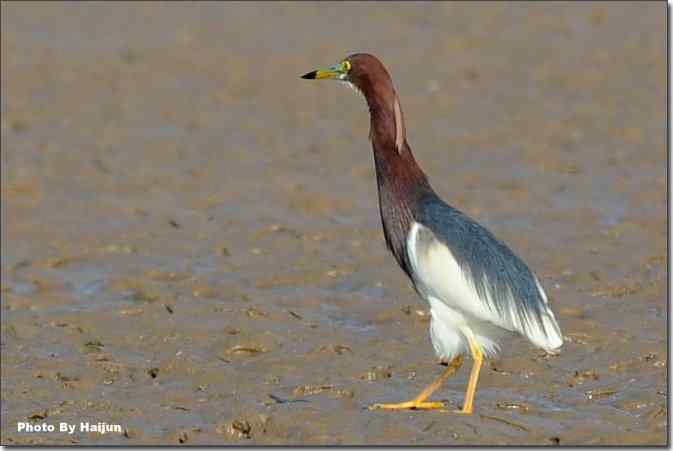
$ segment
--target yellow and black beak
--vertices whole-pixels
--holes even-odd
[[[303,79],[345,79],[346,73],[342,64],[339,64],[325,69],[317,70],[309,72],[300,77]]]

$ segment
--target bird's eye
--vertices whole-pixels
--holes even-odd
[[[351,65],[350,61],[346,60],[344,62],[343,60],[342,66],[343,70],[347,72],[351,70],[352,65]]]

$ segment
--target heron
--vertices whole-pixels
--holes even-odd
[[[442,374],[416,397],[406,402],[372,404],[369,409],[407,410],[422,410],[444,409],[444,403],[428,400],[461,366],[467,353],[471,355],[473,362],[462,407],[454,413],[469,415],[473,413],[475,396],[480,373],[484,360],[494,357],[501,349],[501,341],[506,336],[518,333],[549,354],[558,354],[563,342],[561,330],[541,283],[524,261],[490,231],[469,216],[443,201],[430,185],[428,178],[415,159],[408,141],[401,104],[389,73],[381,61],[372,54],[356,53],[329,67],[304,74],[303,79],[330,79],[342,82],[363,94],[370,112],[370,133],[376,172],[380,215],[386,244],[401,268],[411,281],[415,290],[430,309],[430,338],[436,355],[446,367]]]

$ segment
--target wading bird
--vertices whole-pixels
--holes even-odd
[[[490,232],[471,218],[442,201],[431,187],[426,176],[417,163],[407,142],[402,108],[388,71],[378,59],[371,54],[359,53],[348,57],[335,66],[305,74],[303,79],[333,79],[346,83],[364,94],[370,113],[370,137],[374,155],[378,188],[380,212],[386,243],[399,265],[411,280],[419,296],[428,303],[431,312],[430,337],[436,354],[447,367],[443,374],[411,401],[393,404],[374,404],[370,409],[442,409],[444,404],[427,400],[463,363],[463,355],[469,351],[474,361],[462,409],[455,413],[471,414],[479,375],[484,358],[493,357],[499,350],[499,340],[507,333],[516,332],[526,337],[535,345],[554,355],[563,344],[561,331],[540,283],[524,262]]]

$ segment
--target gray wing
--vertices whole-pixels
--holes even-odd
[[[545,293],[538,280],[523,261],[486,229],[465,215],[435,197],[422,203],[416,215],[417,223],[413,225],[409,235],[408,250],[414,271],[424,282],[426,288],[433,289],[436,297],[450,306],[503,328],[521,333],[538,346],[550,351],[559,348],[563,342],[560,329]]]

